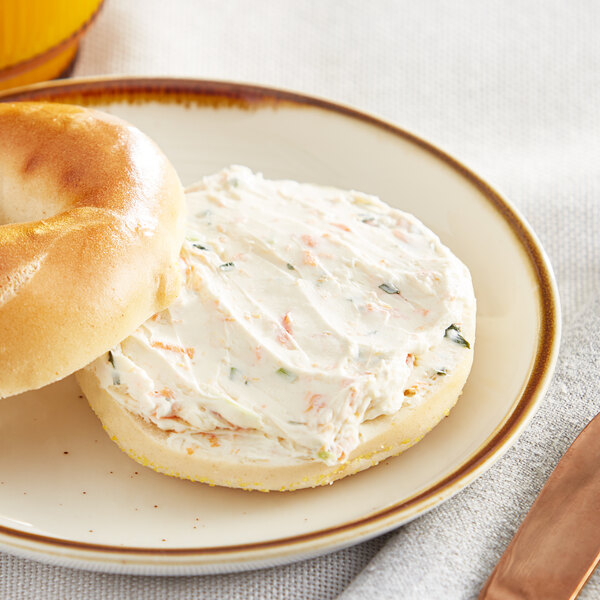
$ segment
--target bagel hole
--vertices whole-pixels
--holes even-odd
[[[34,182],[19,185],[15,182],[5,180],[0,191],[0,225],[15,224],[40,221],[57,215],[68,209],[71,203],[65,197],[55,194],[42,195],[39,188],[39,180],[35,181],[38,185],[33,185]]]

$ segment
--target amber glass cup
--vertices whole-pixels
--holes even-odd
[[[75,58],[80,40],[98,12],[104,0],[0,0],[0,90],[58,77],[69,69]]]

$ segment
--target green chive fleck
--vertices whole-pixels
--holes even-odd
[[[228,262],[220,265],[219,264],[219,269],[223,271],[230,271],[234,269],[235,269],[235,264],[232,262]]]
[[[234,380],[237,376],[239,372],[238,368],[232,367],[230,369],[229,379],[232,380]]]
[[[205,251],[209,250],[208,248],[198,243],[193,243],[192,245],[196,248],[200,250]]]
[[[324,450],[320,450],[322,451],[319,451],[317,456],[321,459],[323,460],[327,460],[331,458],[332,456],[333,455],[329,452]]]
[[[295,267],[289,263],[287,263],[287,266],[286,264],[288,270],[293,270],[291,271],[295,270]]]
[[[446,337],[451,341],[458,344],[463,346],[469,349],[471,348],[470,344],[460,333],[460,328],[455,324],[451,324],[445,331],[444,337]]]
[[[447,371],[445,367],[443,367],[439,369],[435,369],[435,375],[441,376],[445,376],[447,375]]]
[[[285,369],[285,368],[281,367],[275,372],[279,375],[287,379],[290,383],[294,382],[298,378],[296,374]]]
[[[114,385],[120,385],[120,378],[119,374],[116,370],[113,352],[109,350],[108,355],[108,360],[112,366],[114,371],[112,374],[113,384]]]
[[[399,289],[392,285],[388,283],[384,283],[378,286],[378,287],[385,292],[389,294],[398,294],[400,293]]]

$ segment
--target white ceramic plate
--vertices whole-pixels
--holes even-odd
[[[71,377],[46,388],[3,401],[0,405],[0,547],[6,551],[53,563],[114,572],[173,574],[224,572],[277,564],[327,552],[380,534],[414,518],[456,493],[492,464],[507,449],[528,421],[548,384],[557,353],[560,323],[557,294],[548,261],[530,228],[503,198],[460,164],[432,146],[388,124],[348,108],[287,92],[227,83],[157,79],[87,79],[35,86],[5,94],[4,99],[40,99],[92,105],[125,118],[153,137],[173,161],[185,185],[230,163],[245,164],[271,178],[287,178],[366,191],[415,215],[434,231],[470,267],[478,300],[478,330],[474,366],[463,396],[449,417],[419,444],[399,457],[325,488],[273,494],[216,488],[161,476],[128,459],[105,435]]]

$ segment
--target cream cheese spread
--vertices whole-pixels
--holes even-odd
[[[166,443],[189,453],[210,452],[216,457],[240,461],[268,461],[275,465],[317,460],[330,464],[345,460],[361,441],[361,425],[382,415],[394,415],[402,406],[418,404],[444,377],[469,345],[459,332],[463,316],[475,306],[469,270],[417,219],[363,193],[288,181],[269,181],[245,167],[234,166],[206,178],[186,191],[188,213],[187,238],[180,254],[186,284],[178,299],[167,309],[148,320],[132,336],[90,365],[105,390],[126,408],[170,434]]]

